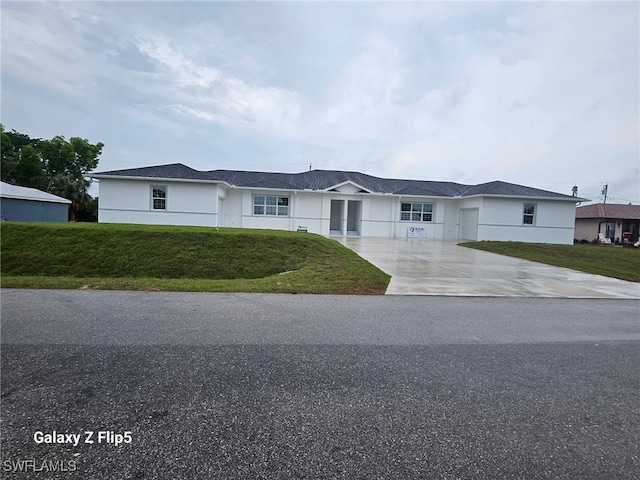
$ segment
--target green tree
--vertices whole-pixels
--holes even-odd
[[[76,214],[76,221],[81,222],[98,222],[98,206],[99,198],[95,197],[90,200],[87,205],[83,206],[79,210]]]
[[[17,157],[16,168],[13,176],[16,184],[41,189],[45,189],[48,183],[46,175],[42,167],[42,162],[38,151],[31,145],[25,145],[18,150],[16,157]]]
[[[0,123],[1,141],[1,161],[0,168],[2,181],[29,187],[44,189],[48,182],[46,178],[39,152],[40,139],[31,139],[28,135],[22,134],[13,130],[9,132],[5,131],[4,126]]]
[[[88,190],[91,182],[85,176],[97,167],[104,143],[91,144],[87,139],[72,136],[68,141],[62,136],[56,136],[49,140],[33,139],[14,130],[8,133],[0,123],[0,131],[2,138],[2,162],[0,166],[0,174],[3,181],[23,186],[37,188],[71,200],[70,219],[74,221],[78,212],[86,208],[91,200]]]
[[[0,131],[1,143],[0,147],[1,151],[1,158],[0,169],[2,181],[10,182],[12,177],[17,167],[17,158],[14,146],[10,136],[6,133],[2,124],[0,124]]]
[[[81,177],[97,167],[98,163],[98,158],[102,151],[104,144],[100,142],[94,145],[90,144],[88,140],[77,137],[71,137],[68,142],[63,136],[57,136],[50,140],[45,140],[41,142],[40,149],[42,159],[47,176],[51,179],[57,175],[65,174],[69,174],[76,178]]]

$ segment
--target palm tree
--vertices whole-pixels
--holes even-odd
[[[76,215],[79,210],[87,205],[91,200],[91,196],[86,192],[91,182],[82,177],[75,177],[69,174],[61,174],[53,176],[50,181],[47,190],[48,192],[65,198],[72,201],[69,211],[69,221],[76,222]]]

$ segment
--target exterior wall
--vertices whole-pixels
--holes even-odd
[[[98,218],[101,223],[121,223],[208,226],[217,226],[217,208],[218,204],[217,185],[208,183],[161,181],[117,179],[101,179],[99,185],[99,207]],[[152,210],[151,189],[153,185],[167,185],[166,210]]]
[[[334,192],[329,192],[324,194],[323,211],[327,224],[323,221],[323,230],[322,234],[328,235],[330,233],[331,221],[331,205],[332,201],[339,201],[343,202],[342,215],[340,219],[341,228],[343,232],[352,235],[356,232],[361,236],[371,236],[372,224],[370,217],[373,213],[371,209],[371,199],[369,194],[341,194]],[[351,187],[346,190],[353,191],[353,185],[347,185],[344,187]],[[349,210],[349,202],[356,202],[352,204],[353,210]]]
[[[333,192],[244,190],[228,190],[226,201],[226,226],[232,227],[295,230],[299,227],[306,227],[309,232],[325,235],[330,235],[330,225],[331,200],[339,200],[345,202],[342,221],[346,228],[349,201],[359,202],[359,215],[357,215],[356,228],[360,236],[392,236],[394,231],[394,224],[399,221],[400,205],[397,201],[397,197],[383,197],[367,194],[357,194]],[[290,200],[289,217],[280,217],[253,215],[253,195],[268,195],[287,196]],[[410,222],[403,222],[406,236],[406,227]],[[350,184],[343,187],[352,187]]]
[[[479,223],[481,218],[483,198],[478,197],[474,198],[465,198],[458,201],[456,218],[457,216],[458,235],[456,238],[463,240],[478,240]],[[470,229],[468,224],[463,225],[463,218],[467,223],[475,219],[475,228]],[[463,214],[463,212],[473,211],[477,211],[477,215],[472,212],[468,214]],[[469,235],[469,230],[473,230],[473,234]]]
[[[241,226],[245,228],[270,229],[283,230],[290,230],[291,220],[291,205],[293,197],[293,192],[287,191],[244,190],[241,190]],[[258,215],[253,215],[253,195],[270,195],[285,196],[290,198],[289,205],[289,216],[284,216],[280,217],[276,216]]]
[[[509,199],[484,197],[482,204],[478,227],[478,240],[518,241],[540,243],[572,244],[574,238],[575,204],[571,202],[528,199]],[[523,215],[524,203],[535,203],[536,207],[534,225],[523,224]]]
[[[0,218],[3,220],[29,222],[67,222],[69,213],[69,204],[50,202],[8,198],[0,198]]]
[[[390,220],[393,224],[393,236],[398,237],[407,237],[409,228],[414,227],[420,227],[425,229],[425,237],[428,239],[442,239],[444,234],[445,204],[451,200],[440,199],[427,197],[414,197],[402,196],[400,197],[393,197],[393,204],[392,217]],[[404,221],[400,220],[401,206],[402,203],[434,203],[433,222],[422,222]]]
[[[225,218],[221,226],[241,228],[250,228],[295,230],[300,226],[307,227],[309,232],[322,234],[324,230],[324,208],[323,195],[318,193],[268,190],[245,190],[225,189]],[[285,196],[290,198],[289,211],[289,217],[260,216],[253,215],[253,195],[266,195]],[[328,234],[328,221],[329,211],[327,207],[326,212],[326,234]]]
[[[582,218],[575,220],[575,239],[580,240],[584,239],[591,241],[598,238],[599,231],[606,235],[607,223],[614,223],[615,227],[612,242],[618,240],[624,244],[624,233],[630,234],[630,239],[631,243],[635,242],[638,237],[637,233],[640,226],[640,220],[609,219],[601,218],[590,219]],[[624,231],[624,225],[631,226],[631,231],[627,232]]]
[[[443,202],[443,239],[459,239],[459,202],[453,199],[449,201],[445,200]]]
[[[308,192],[297,192],[293,197],[292,225],[291,229],[294,230],[300,227],[306,227],[309,232],[320,234],[328,234],[329,210],[324,208],[324,196]]]
[[[225,217],[224,222],[220,225],[227,227],[234,227],[238,228],[242,227],[242,191],[230,189],[226,191],[225,198]]]
[[[575,239],[580,240],[585,239],[590,242],[593,240],[598,238],[598,229],[599,225],[602,220],[598,219],[575,219],[575,230],[574,235]]]
[[[546,200],[481,197],[451,199],[357,193],[352,185],[343,185],[344,192],[299,191],[228,188],[221,184],[186,181],[163,181],[119,179],[100,179],[99,221],[109,223],[128,223],[211,226],[288,230],[295,230],[301,226],[313,233],[330,235],[331,200],[344,200],[342,224],[344,231],[347,225],[349,200],[358,202],[358,214],[350,218],[361,236],[399,237],[406,238],[410,227],[424,227],[427,239],[458,239],[461,234],[460,223],[461,209],[478,209],[477,240],[498,240],[572,244],[574,238],[575,204],[571,202]],[[253,195],[269,195],[289,197],[289,216],[253,215]],[[400,221],[402,202],[434,203],[433,222]],[[167,185],[166,210],[152,210],[151,185]],[[523,203],[536,203],[535,225],[523,225]]]
[[[400,206],[397,201],[397,197],[387,197],[373,196],[367,198],[367,207],[363,212],[363,235],[381,237],[386,237],[393,236],[397,224],[399,220],[400,210]]]

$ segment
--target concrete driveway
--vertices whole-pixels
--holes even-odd
[[[448,240],[415,239],[399,238],[344,237],[335,239],[393,277],[385,294],[390,295],[435,295],[458,296],[575,298],[640,298],[640,284],[585,273],[458,246],[456,241]]]

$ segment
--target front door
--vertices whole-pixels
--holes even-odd
[[[616,226],[615,222],[607,222],[606,225],[605,237],[609,238],[613,243],[615,240],[615,230]]]
[[[360,236],[361,205],[361,201],[357,201],[349,200],[347,204],[347,235]]]
[[[344,200],[331,200],[330,221],[330,235],[343,235],[343,220]]]

